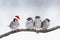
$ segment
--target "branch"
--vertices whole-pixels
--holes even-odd
[[[24,29],[19,29],[12,31],[5,33],[1,35],[0,34],[0,38],[2,38],[11,34],[18,33],[16,32],[26,31],[35,32],[40,33],[38,32],[43,33],[47,33],[55,30],[60,28],[60,26],[58,26],[45,30],[39,30],[31,29],[33,30],[29,29],[30,30]]]

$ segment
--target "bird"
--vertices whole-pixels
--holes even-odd
[[[26,23],[27,30],[28,29],[34,29],[33,24],[33,19],[30,17],[29,17],[25,20],[27,20]]]
[[[42,30],[47,30],[48,26],[49,28],[50,23],[50,19],[46,18],[43,22],[42,20],[41,26]]]
[[[41,28],[41,21],[42,23],[40,16],[35,16],[34,25],[34,26],[36,30],[40,30]]]
[[[13,30],[14,30],[18,29],[19,25],[20,25],[18,20],[20,20],[20,18],[17,14],[13,20],[12,22],[11,20],[11,24],[10,22],[9,27]]]

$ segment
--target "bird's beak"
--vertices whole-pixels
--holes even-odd
[[[20,21],[20,18],[19,19]]]

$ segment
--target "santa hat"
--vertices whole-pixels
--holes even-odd
[[[16,19],[20,19],[20,18],[17,14],[15,17]]]

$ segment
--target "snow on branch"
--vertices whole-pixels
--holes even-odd
[[[6,37],[7,36],[11,34],[12,34],[23,31],[28,31],[32,32],[36,32],[40,33],[38,32],[43,33],[47,33],[55,30],[60,28],[60,26],[58,26],[45,30],[39,30],[31,29],[33,30],[29,29],[30,30],[24,29],[19,29],[12,31],[5,33],[1,35],[0,34],[0,38]]]

